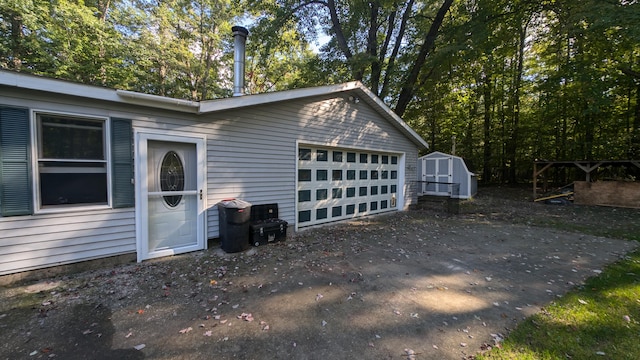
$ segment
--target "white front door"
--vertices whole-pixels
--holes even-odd
[[[205,190],[204,139],[181,136],[171,136],[159,134],[144,134],[138,136],[139,159],[138,163],[137,180],[139,212],[138,220],[138,261],[203,249],[205,245],[205,209],[204,198]]]

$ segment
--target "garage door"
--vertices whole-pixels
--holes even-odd
[[[398,155],[389,153],[351,150],[300,145],[298,149],[297,200],[297,217],[298,227],[302,227],[389,211],[397,209],[396,200],[399,196]]]

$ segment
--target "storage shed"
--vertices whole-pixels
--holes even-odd
[[[254,204],[278,203],[280,218],[288,222],[292,231],[321,224],[405,209],[417,200],[415,164],[420,150],[427,148],[427,143],[360,82],[356,82],[196,102],[86,85],[0,69],[0,276],[58,265],[135,253],[138,261],[207,248],[208,239],[219,238],[218,201],[228,198],[239,198]]]
[[[477,178],[475,174],[470,171],[463,158],[449,154],[438,152],[433,152],[418,159],[418,174],[420,174],[419,189],[419,195],[426,195],[445,196],[463,199],[468,199],[476,195],[477,191]]]

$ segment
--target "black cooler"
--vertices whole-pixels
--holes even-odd
[[[286,234],[288,223],[285,221],[278,218],[278,206],[277,202],[272,204],[251,205],[250,239],[251,244],[258,246],[274,242],[283,241],[286,239]]]

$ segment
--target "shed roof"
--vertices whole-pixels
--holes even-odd
[[[14,87],[26,89],[119,103],[136,105],[196,114],[204,114],[240,108],[333,94],[348,93],[371,106],[375,110],[421,149],[427,149],[429,145],[378,97],[362,83],[357,81],[340,84],[305,88],[212,100],[198,101],[193,101],[160,96],[77,83],[69,81],[5,70],[0,70],[0,86]]]

